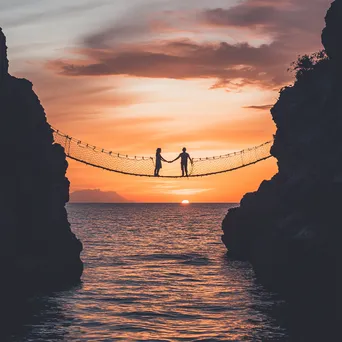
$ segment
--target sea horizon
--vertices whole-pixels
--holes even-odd
[[[233,205],[231,204],[238,205],[240,204],[237,202],[192,202],[185,204],[184,204],[180,202],[69,202],[66,204],[70,205],[68,204],[180,204],[186,206],[196,204],[226,204]]]

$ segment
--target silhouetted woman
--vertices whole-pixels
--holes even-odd
[[[162,167],[162,161],[167,162],[169,162],[168,161],[164,159],[161,155],[161,148],[158,148],[156,151],[156,162],[155,167],[154,176],[157,177],[159,176],[159,172]]]

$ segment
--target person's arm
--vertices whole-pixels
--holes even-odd
[[[180,155],[169,163],[172,163],[181,158],[181,154],[178,154]]]
[[[169,162],[169,161],[165,159],[161,156],[160,156],[162,161],[170,163]]]
[[[193,160],[188,153],[188,159],[190,160],[191,164],[193,164]]]

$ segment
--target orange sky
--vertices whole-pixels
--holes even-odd
[[[8,37],[10,72],[16,76],[31,79],[45,109],[50,123],[70,135],[106,149],[130,155],[153,155],[157,147],[162,147],[164,155],[176,156],[184,145],[193,156],[215,155],[260,144],[272,138],[275,128],[268,110],[263,108],[275,103],[279,88],[292,82],[292,75],[285,71],[298,54],[320,50],[320,32],[324,25],[324,16],[330,0],[289,0],[270,1],[253,0],[237,1],[233,0],[161,1],[132,0],[128,6],[126,1],[76,0],[71,7],[67,1],[14,0],[11,4],[0,2],[0,23]],[[148,202],[179,202],[185,198],[193,202],[238,202],[244,193],[256,190],[262,180],[271,178],[277,170],[275,160],[268,161],[223,175],[197,179],[170,180],[137,178],[110,173],[70,161],[68,173],[72,190],[97,189],[116,192],[130,200]]]

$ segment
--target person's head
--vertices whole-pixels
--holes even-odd
[[[186,152],[187,149],[185,147],[181,150],[184,152]]]
[[[162,149],[161,148],[157,148],[156,152],[157,154],[161,153]]]

